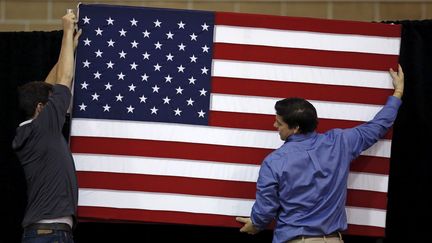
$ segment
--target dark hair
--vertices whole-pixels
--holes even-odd
[[[19,87],[18,90],[19,105],[20,109],[24,112],[25,119],[29,119],[33,117],[38,103],[47,104],[49,96],[53,89],[52,85],[48,83],[40,81],[34,81],[25,84]]]
[[[311,103],[304,99],[300,98],[288,98],[281,100],[277,101],[275,105],[276,114],[282,117],[283,121],[288,124],[288,127],[291,128],[299,127],[299,132],[304,134],[306,133],[313,132],[316,128],[318,124],[318,120],[317,113],[315,107]]]

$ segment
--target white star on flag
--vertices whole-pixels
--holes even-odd
[[[118,53],[120,56],[120,58],[126,58],[126,56],[127,52],[126,54],[123,50],[119,53]]]
[[[143,55],[143,59],[145,59],[149,60],[150,54],[146,52],[143,54],[141,55]]]
[[[158,109],[154,106],[152,106],[154,107],[149,110],[151,110],[151,114],[157,114]]]
[[[148,81],[149,76],[147,74],[143,74],[142,76],[141,74],[142,81]]]
[[[103,52],[98,49],[95,53],[96,55],[96,57],[102,57]]]
[[[120,94],[116,95],[118,96],[114,96],[116,97],[116,101],[118,101],[122,102],[123,96]]]
[[[174,56],[170,53],[167,55],[166,54],[167,60],[168,61],[173,61]]]
[[[92,100],[98,100],[98,99],[100,95],[99,95],[95,92],[92,96]]]
[[[185,22],[184,24],[181,20],[179,23],[176,24],[180,27],[177,28],[181,29],[184,29],[185,25]]]
[[[179,50],[181,50],[185,51],[186,44],[185,46],[182,42],[179,46],[178,44]]]
[[[123,28],[119,31],[120,35],[121,36],[127,37],[126,36],[127,30],[126,32]]]
[[[87,104],[86,106],[83,102],[80,106],[79,104],[80,111],[81,110],[85,111],[87,106]]]
[[[167,96],[163,99],[164,103],[165,104],[169,104],[169,103],[171,99],[170,100],[168,96]]]
[[[107,90],[111,90],[112,86],[109,82],[106,84],[105,85],[105,89]]]
[[[205,22],[202,26],[201,24],[202,28],[202,31],[205,31],[203,30],[207,31],[208,31],[209,24],[208,26]]]
[[[182,109],[181,111],[178,107],[176,110],[174,110],[176,116],[181,116]]]
[[[170,32],[166,33],[167,37],[167,39],[173,39],[174,34],[172,32],[171,34],[171,30]]]
[[[157,20],[154,22],[155,26],[153,27],[161,27],[161,23],[163,23],[158,20]]]
[[[124,80],[124,78],[126,75],[121,72],[118,74],[117,73],[118,79],[119,80]]]
[[[129,91],[134,91],[135,93],[135,88],[137,87],[133,84],[129,85],[131,86],[127,86],[129,87]]]
[[[134,40],[135,41],[131,42],[132,48],[138,48],[138,44],[140,44]]]
[[[81,19],[85,22],[82,23],[86,24],[89,24],[91,19],[86,16],[83,18]]]
[[[130,19],[131,25],[132,26],[137,26],[138,21],[137,20],[136,21],[134,17],[131,21]]]
[[[132,70],[137,70],[138,65],[134,62],[131,64],[130,63],[131,69]]]
[[[194,100],[191,99],[193,98],[189,98],[187,101],[187,105],[190,106],[188,105],[193,106]]]
[[[81,89],[87,89],[87,88],[89,84],[88,84],[84,81],[85,82],[81,83],[81,87],[82,85]]]
[[[140,102],[141,103],[146,103],[147,97],[146,98],[143,94],[140,98],[139,96]]]
[[[153,91],[153,93],[159,93],[159,90],[161,88],[156,85],[152,87]]]
[[[114,47],[115,42],[111,39],[108,41],[107,40],[108,46],[109,47],[111,47],[109,46]]]
[[[104,112],[108,111],[109,112],[111,107],[111,105],[110,107],[107,103],[104,107],[103,105],[104,111]]]
[[[89,68],[91,63],[92,62],[90,62],[87,60],[86,59],[83,63],[84,66],[82,67],[85,67]]]
[[[103,30],[102,30],[98,27],[99,28],[95,30],[96,32],[96,37],[98,35],[102,36],[102,34]]]
[[[148,32],[146,29],[144,32],[142,32],[144,36],[144,38],[150,38],[150,33],[152,32]]]
[[[113,69],[114,63],[110,60],[107,64],[106,62],[107,66],[107,70],[108,68]]]
[[[127,113],[133,113],[133,111],[135,108],[130,105],[131,106],[127,107]]]
[[[83,40],[85,46],[90,46],[91,40],[90,41],[87,37],[85,40]]]
[[[112,20],[110,16],[109,19],[106,19],[108,25],[113,25],[114,21],[113,18]]]

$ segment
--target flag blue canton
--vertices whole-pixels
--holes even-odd
[[[80,5],[78,26],[83,30],[77,50],[74,87],[74,99],[73,114],[74,118],[91,118],[183,123],[204,125],[208,124],[208,120],[211,86],[211,72],[214,14],[210,12],[197,11],[120,7],[115,8],[105,5]]]

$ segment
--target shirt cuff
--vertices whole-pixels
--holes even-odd
[[[389,96],[388,101],[387,99],[387,104],[385,105],[391,106],[397,108],[399,108],[402,103],[402,100],[394,96]]]
[[[252,213],[250,218],[252,222],[252,224],[257,230],[262,231],[265,227],[266,226],[262,226],[258,224],[256,219],[254,217]]]

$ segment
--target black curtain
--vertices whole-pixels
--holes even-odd
[[[20,242],[21,230],[20,224],[22,219],[26,203],[25,188],[25,179],[20,165],[11,148],[11,142],[14,136],[16,128],[23,117],[18,113],[17,96],[17,87],[27,82],[37,80],[43,80],[57,60],[59,53],[59,48],[61,41],[61,31],[53,32],[11,32],[13,33],[0,32],[0,81],[3,88],[0,89],[0,103],[2,106],[0,120],[0,186],[1,200],[0,212],[2,224],[0,236],[0,242]]]
[[[431,143],[428,139],[432,136],[432,105],[429,97],[432,97],[432,76],[429,72],[432,67],[432,21],[400,21],[403,27],[400,60],[405,72],[406,81],[403,103],[394,127],[389,187],[386,239],[355,236],[345,236],[345,243],[395,242],[406,238],[410,242],[427,242],[429,219],[432,203],[428,196],[431,178],[428,174],[431,168],[428,152]],[[52,32],[0,32],[0,77],[3,87],[0,91],[0,100],[3,105],[1,112],[0,153],[0,188],[2,205],[0,209],[1,220],[7,225],[1,228],[0,242],[20,242],[21,232],[20,223],[22,219],[26,201],[25,194],[25,181],[20,165],[11,149],[11,143],[17,126],[23,117],[18,113],[16,88],[26,82],[44,79],[58,58],[61,41],[62,31]],[[271,242],[273,232],[265,231],[255,236],[240,234],[238,229],[165,224],[131,224],[115,222],[80,222],[75,233],[76,243],[95,242],[138,242],[155,238],[160,242],[176,241],[185,242],[198,242],[210,240],[234,242]],[[63,131],[67,137],[68,131],[68,124]]]
[[[405,75],[405,91],[401,108],[394,126],[388,195],[388,206],[386,236],[386,242],[431,242],[429,235],[430,225],[430,219],[432,215],[432,201],[429,194],[432,190],[432,161],[431,156],[432,144],[431,140],[432,136],[432,19],[422,21],[406,21],[394,22],[403,26],[400,56],[400,62],[404,69]]]

